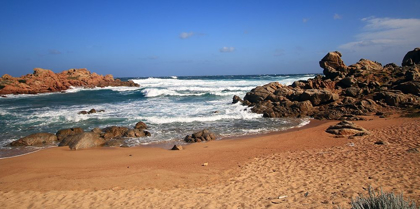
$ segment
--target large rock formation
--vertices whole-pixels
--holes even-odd
[[[117,86],[130,86],[134,87],[139,85],[131,81],[122,81],[118,79],[114,79],[112,75],[101,76],[95,73],[90,73],[86,68],[78,69],[71,69],[57,74],[49,70],[39,68],[35,68],[33,74],[29,74],[16,78],[6,74],[0,78],[0,94],[31,94],[62,91],[68,89],[72,86],[77,87],[93,88],[94,87]]]
[[[403,61],[403,68],[392,63],[384,66],[380,63],[364,59],[354,64],[347,67],[341,59],[341,53],[336,51],[328,53],[320,62],[320,66],[324,69],[324,76],[319,75],[311,79],[304,81],[297,81],[288,87],[275,82],[256,87],[246,94],[243,100],[243,104],[252,107],[252,111],[257,113],[264,114],[265,117],[298,117],[309,116],[318,119],[339,119],[345,116],[350,119],[349,115],[364,115],[381,111],[400,109],[415,109],[420,107],[420,75],[419,71],[420,67],[419,59],[420,49],[416,48],[414,51],[408,52]],[[234,98],[234,102],[238,102],[239,98]]]

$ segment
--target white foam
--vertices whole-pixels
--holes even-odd
[[[179,93],[175,91],[171,90],[164,89],[148,88],[150,89],[145,89],[141,91],[144,95],[146,97],[150,97],[167,96],[197,96],[204,95],[204,93]]]
[[[140,87],[128,87],[124,86],[112,87],[114,86],[100,87],[89,88],[79,87],[74,87],[72,86],[64,92],[69,93],[75,93],[81,91],[88,91],[105,90],[109,90],[121,92],[128,91],[134,91],[140,89]]]

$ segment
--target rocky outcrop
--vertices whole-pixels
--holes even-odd
[[[324,76],[318,75],[311,79],[298,81],[289,86],[285,86],[275,82],[256,87],[246,94],[243,100],[242,104],[251,107],[253,112],[262,114],[266,117],[303,117],[307,116],[319,119],[329,119],[338,120],[347,115],[356,116],[379,112],[395,110],[406,110],[420,108],[420,65],[416,60],[419,48],[406,54],[407,59],[413,60],[413,64],[400,67],[393,63],[388,64],[384,66],[380,63],[365,59],[361,59],[355,64],[348,66],[345,65],[341,58],[341,53],[336,51],[328,53],[320,62],[320,66],[324,69]],[[237,102],[238,98],[234,97],[233,102]]]
[[[10,144],[12,146],[37,146],[54,145],[58,142],[57,137],[56,135],[49,133],[36,133],[27,136],[15,141]]]
[[[185,141],[189,143],[200,142],[205,141],[209,141],[214,140],[216,139],[216,135],[208,130],[206,129],[205,129],[195,133],[191,134],[193,135],[188,135],[184,138],[184,142]]]
[[[331,134],[345,136],[349,135],[358,136],[368,135],[369,133],[367,130],[357,125],[352,122],[346,121],[342,121],[337,124],[329,127],[326,131],[327,132]]]
[[[55,73],[50,70],[39,68],[35,68],[33,73],[17,78],[11,76],[7,74],[3,75],[0,79],[0,95],[5,94],[32,94],[63,91],[69,89],[71,86],[76,87],[83,87],[87,88],[113,86],[127,86],[138,87],[139,85],[131,81],[122,81],[118,79],[114,79],[112,75],[99,75],[95,73],[90,73],[86,68],[78,69],[72,69],[59,73]]]

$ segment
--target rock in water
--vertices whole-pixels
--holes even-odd
[[[357,125],[352,122],[348,121],[341,121],[341,122],[335,125],[329,127],[326,131],[326,132],[337,135],[352,135],[361,136],[369,134],[369,132],[365,129]]]
[[[232,103],[234,104],[239,102],[243,103],[243,101],[239,96],[235,95],[234,94]]]
[[[55,134],[47,133],[34,133],[36,134],[32,134],[20,139],[15,141],[10,144],[12,146],[35,146],[52,145],[56,144],[58,142],[57,137]]]
[[[136,123],[135,127],[133,128],[141,130],[146,129],[148,128],[146,124],[145,123],[140,121],[141,122]]]

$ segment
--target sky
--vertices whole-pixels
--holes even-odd
[[[250,0],[236,1],[226,0],[162,1],[122,0],[118,1],[72,0],[0,0],[0,76],[7,73],[13,76],[20,76],[30,73],[37,67],[48,69],[58,72],[74,68],[85,68],[99,74],[112,74],[116,77],[143,77],[211,75],[287,74],[302,73],[322,73],[319,62],[329,51],[339,51],[343,54],[342,58],[347,65],[353,64],[362,58],[378,61],[384,65],[391,62],[401,65],[402,58],[409,51],[420,46],[420,0],[344,1],[286,1]]]

